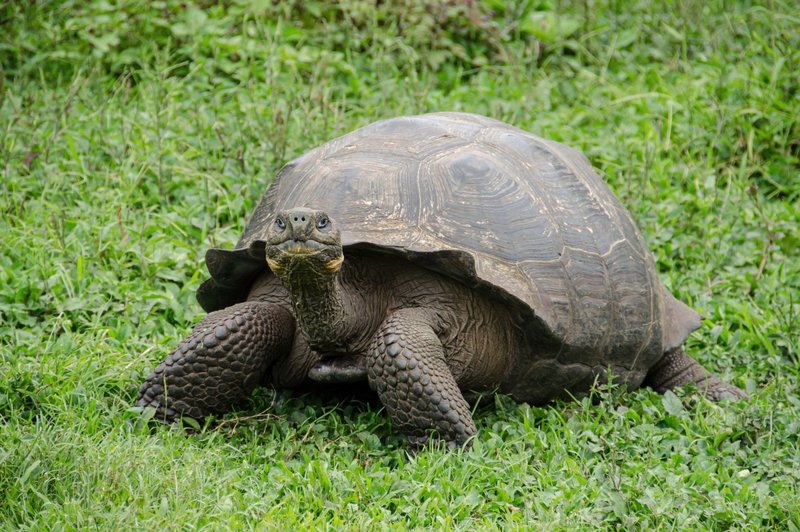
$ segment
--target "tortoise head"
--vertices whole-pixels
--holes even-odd
[[[275,275],[282,279],[299,274],[304,277],[309,276],[334,276],[339,270],[343,261],[343,253],[340,234],[334,222],[325,212],[307,208],[295,208],[278,212],[271,223],[267,234],[266,253],[267,263]]]

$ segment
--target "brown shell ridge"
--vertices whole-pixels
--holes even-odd
[[[264,242],[255,241],[247,247],[230,250],[211,248],[206,252],[205,261],[211,277],[199,286],[196,297],[202,308],[207,312],[218,310],[240,302],[244,301],[251,284],[256,277],[267,269]]]
[[[665,318],[667,323],[664,329],[664,336],[663,340],[664,352],[668,353],[680,347],[692,332],[699,328],[704,318],[696,311],[674,297],[667,289],[662,290],[664,294]]]
[[[617,198],[611,195],[604,199],[597,195],[596,190],[604,190],[605,185],[591,169],[590,163],[582,153],[556,142],[539,139],[543,144],[550,146],[552,151],[583,185],[587,193],[604,212],[614,227],[622,228],[622,237],[610,244],[606,250],[599,255],[604,258],[611,257],[617,244],[625,244],[628,251],[638,259],[638,263],[642,265],[649,281],[643,285],[647,288],[647,302],[651,318],[644,326],[646,331],[636,354],[630,364],[622,364],[628,368],[635,368],[639,359],[653,343],[664,315],[663,295],[665,291],[656,271],[655,266],[645,247],[643,237]],[[612,316],[618,315],[617,304],[619,297],[615,290],[615,283],[610,280],[607,261],[603,261],[607,287],[611,293],[609,301],[613,308],[607,315]],[[630,245],[633,240],[641,245]],[[595,238],[596,248],[601,248]],[[663,329],[672,329],[668,326]]]
[[[562,217],[554,216],[560,207],[550,202],[550,198],[558,198],[543,181],[538,184],[545,187],[544,192],[523,181],[527,194],[544,207],[539,214],[548,218],[550,226],[558,229],[550,236],[558,239],[558,259],[546,261],[524,261],[528,264],[541,264],[549,263],[560,269],[562,278],[566,279],[561,288],[568,293],[560,318],[552,321],[557,324],[564,339],[563,351],[568,350],[570,342],[579,345],[583,343],[580,338],[570,338],[570,331],[582,331],[580,324],[575,322],[586,318],[580,308],[575,308],[582,298],[575,288],[580,285],[580,279],[575,279],[569,266],[573,258],[581,255],[596,257],[599,270],[594,273],[602,278],[605,300],[614,308],[617,299],[614,286],[604,259],[613,252],[616,246],[622,243],[629,244],[629,238],[622,232],[618,232],[616,239],[604,249],[593,232],[589,232],[589,239],[593,244],[590,250],[571,245],[564,237],[568,229]],[[595,195],[592,186],[597,184],[586,170],[589,166],[588,161],[581,157],[584,169],[572,163],[567,155],[578,155],[575,151],[558,143],[548,141],[529,134],[520,135],[506,127],[499,126],[483,134],[481,140],[502,154],[513,158],[504,145],[492,142],[492,138],[504,133],[521,137],[528,143],[554,159],[551,170],[555,175],[562,174],[574,176],[580,184],[584,195],[594,201],[585,202],[599,206],[605,218],[611,221],[611,227],[619,227],[619,213],[616,205]],[[602,338],[596,340],[593,346],[597,352],[605,352],[613,329],[611,321],[616,311],[612,309],[602,313],[608,321]],[[535,287],[547,307],[553,306],[546,291],[539,287]],[[529,275],[520,268],[520,273],[536,284],[536,278]],[[629,250],[639,255],[633,246],[627,246]],[[528,161],[520,161],[529,166]],[[570,179],[560,181],[569,183]]]

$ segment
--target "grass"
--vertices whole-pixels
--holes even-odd
[[[464,3],[279,2],[85,1],[0,2],[0,172],[0,526],[7,529],[282,528],[673,528],[677,529],[800,528],[800,389],[800,257],[800,89],[800,22],[791,3],[705,2]],[[591,399],[532,408],[501,397],[475,414],[479,432],[471,452],[447,452],[435,447],[410,456],[379,405],[369,401],[259,391],[239,410],[187,437],[178,429],[148,427],[130,407],[140,382],[202,314],[193,294],[205,276],[204,249],[234,244],[252,208],[282,164],[314,146],[379,118],[442,109],[484,113],[584,150],[630,210],[649,243],[667,286],[709,319],[686,346],[705,366],[752,393],[748,402],[711,404],[689,389],[662,396],[645,389],[626,394],[612,386],[597,390]]]

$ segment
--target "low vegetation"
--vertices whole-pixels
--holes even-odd
[[[319,1],[38,0],[0,3],[0,482],[0,524],[9,529],[473,528],[800,529],[800,349],[800,18],[791,2],[468,1]],[[665,395],[606,386],[584,400],[531,407],[500,396],[475,413],[479,432],[469,452],[449,452],[435,447],[410,455],[378,403],[367,399],[258,391],[241,409],[185,435],[180,429],[149,426],[130,408],[141,381],[202,314],[193,294],[206,274],[202,258],[207,247],[233,245],[253,207],[280,165],[321,142],[383,117],[443,110],[469,111],[491,116],[584,150],[628,208],[646,236],[668,288],[708,318],[686,347],[701,363],[752,394],[747,402],[711,404],[691,389]]]

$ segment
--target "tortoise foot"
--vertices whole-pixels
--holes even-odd
[[[432,437],[444,439],[449,447],[464,446],[477,431],[468,406],[445,360],[441,343],[431,326],[432,318],[425,311],[418,309],[404,309],[396,312],[386,320],[373,341],[367,365],[370,386],[377,392],[397,428],[415,441],[427,441]]]
[[[651,368],[642,386],[648,386],[660,393],[690,384],[694,384],[710,400],[715,402],[731,399],[736,400],[745,399],[749,396],[743,390],[723,381],[716,376],[712,374],[696,361],[687,355],[681,348],[666,355],[655,365]]]
[[[200,321],[189,336],[179,344],[142,384],[135,405],[141,407],[152,407],[156,409],[156,420],[171,423],[184,416],[200,420],[207,415],[223,413],[250,394],[262,381],[265,372],[273,361],[289,352],[294,331],[294,321],[291,315],[281,307],[259,302],[248,302],[210,313]]]

